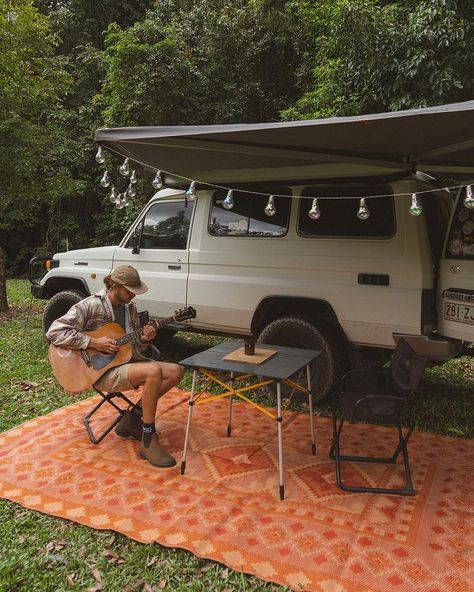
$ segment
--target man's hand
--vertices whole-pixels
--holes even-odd
[[[156,329],[154,325],[155,324],[149,323],[143,327],[143,335],[140,340],[141,343],[147,343],[153,340],[156,336]]]
[[[104,353],[114,353],[118,351],[120,347],[116,343],[115,339],[108,337],[104,336],[99,338],[91,338],[90,342],[88,347]]]

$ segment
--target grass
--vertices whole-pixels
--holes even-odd
[[[0,592],[57,592],[73,590],[119,592],[166,590],[198,592],[207,590],[227,592],[238,591],[260,592],[273,590],[282,592],[288,589],[228,569],[217,563],[197,558],[186,551],[165,548],[156,544],[142,545],[110,531],[97,531],[60,519],[40,514],[4,500],[0,500],[0,549]],[[65,394],[52,377],[41,327],[42,302],[30,300],[28,282],[24,280],[10,280],[7,285],[11,311],[0,318],[0,432],[78,400]],[[416,411],[418,429],[448,435],[472,438],[474,434],[474,358],[461,358],[427,371]],[[181,334],[162,348],[167,359],[177,360],[216,343],[218,338]],[[326,416],[329,410],[327,405],[318,405],[317,412]],[[190,389],[190,376],[186,374],[182,387]]]

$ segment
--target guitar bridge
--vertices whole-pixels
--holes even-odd
[[[91,359],[85,350],[81,350],[81,356],[88,367],[91,367],[92,365]]]

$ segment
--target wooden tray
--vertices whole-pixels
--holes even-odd
[[[255,348],[255,355],[249,355],[245,354],[245,349],[246,348],[242,347],[232,352],[223,357],[224,360],[243,362],[255,364],[260,364],[264,362],[269,359],[277,353],[277,351],[257,348]]]

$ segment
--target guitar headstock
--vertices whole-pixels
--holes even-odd
[[[179,322],[184,321],[190,319],[196,318],[196,310],[192,307],[190,306],[183,309],[181,309],[175,312],[173,316],[174,320]]]

